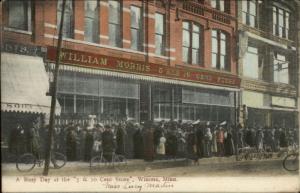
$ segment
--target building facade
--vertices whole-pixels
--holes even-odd
[[[238,14],[239,60],[238,58],[239,74],[242,79],[241,88],[241,113],[240,119],[249,126],[274,126],[286,128],[291,128],[296,127],[299,123],[298,101],[299,93],[299,59],[297,54],[299,46],[298,42],[299,30],[299,3],[296,1],[288,1],[274,0],[270,1],[252,0],[247,0],[243,1],[238,1],[237,10]]]
[[[175,120],[190,121],[199,119],[205,121],[225,121],[234,122],[240,82],[237,69],[236,1],[209,0],[171,1],[162,0],[146,1],[122,1],[106,0],[96,1],[67,0],[63,31],[63,45],[58,85],[58,100],[60,111],[59,120],[67,120],[80,121],[87,119],[88,115],[96,115],[97,121],[106,122],[124,120],[134,120],[138,122],[149,120]],[[2,40],[7,49],[1,56],[7,58],[20,57],[20,64],[25,55],[32,55],[31,50],[36,51],[33,59],[44,66],[48,79],[47,85],[51,85],[52,80],[60,19],[62,8],[62,1],[47,0],[43,1],[15,1],[5,0],[2,5],[3,17]],[[12,101],[1,100],[1,112],[6,113],[19,111],[27,113],[27,109],[7,108],[8,103],[18,104],[23,102],[14,102],[13,96],[7,95]],[[37,91],[45,97],[48,91],[44,90]],[[30,66],[32,62],[23,60],[24,65]],[[6,62],[8,69],[11,62],[8,58]],[[43,82],[31,80],[34,84]],[[45,109],[36,112],[43,114]],[[35,104],[40,107],[44,104]]]

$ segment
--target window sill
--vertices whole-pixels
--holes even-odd
[[[30,35],[32,35],[32,31],[28,31],[22,30],[17,29],[8,27],[4,27],[4,30],[7,31],[19,33]]]

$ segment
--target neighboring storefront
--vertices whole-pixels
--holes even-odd
[[[244,90],[242,94],[243,100],[243,104],[247,106],[247,119],[246,124],[251,127],[269,126],[273,126],[287,128],[295,128],[297,125],[296,121],[298,112],[296,105],[296,99],[285,97],[273,96],[269,94],[251,91]]]
[[[29,129],[34,121],[37,121],[41,127],[45,124],[47,124],[47,119],[50,113],[50,108],[51,98],[45,94],[49,91],[49,80],[45,68],[42,55],[42,49],[39,47],[13,43],[7,42],[2,43],[1,62],[1,145],[2,149],[7,147],[11,130],[15,128],[18,123],[25,129]],[[58,115],[60,112],[60,108],[58,104],[56,111]]]
[[[58,99],[62,108],[61,121],[70,120],[81,123],[85,123],[89,115],[96,115],[96,120],[100,122],[117,122],[121,120],[133,120],[137,122],[142,122],[148,120],[160,121],[163,120],[174,120],[191,121],[196,120],[220,122],[226,120],[234,123],[234,93],[238,92],[240,81],[236,76],[214,72],[176,67],[168,67],[164,65],[151,64],[147,64],[140,62],[105,56],[71,50],[63,49],[59,76],[58,89]],[[48,47],[47,62],[49,68],[49,72],[54,69],[55,47]]]

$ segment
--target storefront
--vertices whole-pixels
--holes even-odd
[[[133,120],[137,122],[141,122],[149,120],[159,121],[164,120],[174,120],[191,121],[199,119],[203,121],[214,121],[219,122],[224,120],[233,122],[235,114],[234,109],[234,93],[239,91],[239,87],[240,81],[238,77],[232,75],[193,69],[178,67],[168,67],[164,65],[151,64],[147,64],[140,62],[105,56],[71,50],[63,49],[58,84],[58,99],[62,108],[61,120],[66,119],[81,123],[85,123],[89,115],[96,115],[96,121],[105,123],[116,122],[123,120]],[[55,48],[49,46],[47,57],[47,64],[50,76],[54,68],[53,62],[55,61]]]
[[[297,126],[297,116],[298,114],[296,106],[296,99],[290,98],[285,97],[273,96],[269,94],[256,92],[252,91],[243,91],[242,98],[243,96],[243,104],[247,106],[247,118],[246,125],[250,127],[260,127],[269,126],[274,127],[293,128]]]
[[[7,147],[11,130],[15,128],[18,123],[25,129],[29,129],[34,121],[38,121],[40,128],[49,123],[47,123],[50,111],[51,98],[45,94],[49,91],[49,83],[43,60],[43,58],[35,52],[40,49],[36,47],[18,44],[14,44],[5,42],[2,46],[1,61],[1,147],[4,152]],[[60,108],[57,104],[56,112],[57,116],[60,112]]]

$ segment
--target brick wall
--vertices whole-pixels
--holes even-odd
[[[203,67],[187,65],[196,69],[199,68],[211,69],[211,29],[220,29],[228,34],[229,38],[230,62],[230,72],[223,72],[228,73],[237,74],[236,39],[236,20],[234,19],[236,15],[236,1],[230,1],[230,12],[231,16],[230,23],[226,23],[213,19],[212,14],[214,10],[210,8],[210,0],[203,1],[206,12],[205,16],[200,16],[194,13],[182,10],[182,1],[173,1],[171,7],[158,6],[153,3],[148,3],[148,13],[144,13],[143,20],[145,25],[144,29],[148,30],[144,35],[144,48],[150,54],[139,52],[132,52],[130,49],[131,44],[130,21],[130,6],[133,5],[143,8],[142,1],[123,1],[122,18],[122,33],[123,39],[121,48],[113,48],[108,45],[108,1],[100,1],[100,27],[99,42],[94,44],[88,43],[84,41],[84,1],[80,0],[75,0],[74,11],[75,16],[74,25],[74,39],[70,39],[63,42],[63,47],[68,48],[124,58],[133,59],[139,61],[144,61],[148,58],[149,63],[154,63],[174,66],[177,65],[183,65],[181,52],[182,42],[182,20],[191,20],[198,23],[203,26]],[[57,19],[56,15],[57,1],[53,0],[46,0],[44,1],[34,0],[35,9],[34,20],[34,26],[32,35],[8,31],[4,31],[5,39],[20,42],[26,44],[35,44],[45,46],[49,46],[56,45],[58,32],[57,27]],[[166,47],[165,56],[155,56],[155,21],[154,17],[156,12],[165,14],[169,19],[166,23]],[[180,19],[177,21],[176,9],[180,10]],[[230,16],[223,14],[228,18]]]

